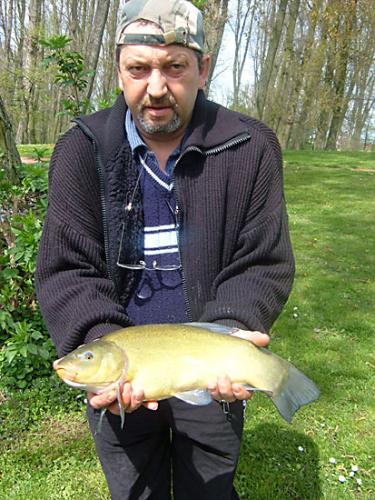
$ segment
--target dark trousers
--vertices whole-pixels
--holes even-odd
[[[215,401],[206,406],[194,406],[173,398],[160,402],[157,412],[142,407],[133,413],[126,415],[124,430],[120,429],[120,418],[107,412],[104,418],[101,433],[96,432],[100,412],[88,407],[88,417],[91,430],[94,437],[97,452],[103,468],[110,491],[112,500],[139,499],[170,500],[172,490],[174,500],[230,500],[239,498],[232,485],[238,459],[243,425],[243,404],[239,401],[231,404],[229,417],[224,414],[221,404]]]

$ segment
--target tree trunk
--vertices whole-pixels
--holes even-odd
[[[290,77],[291,70],[294,66],[295,55],[294,48],[294,37],[297,18],[300,6],[300,0],[291,0],[290,9],[283,50],[281,66],[276,87],[272,93],[273,95],[265,105],[263,116],[263,120],[278,134],[278,128],[281,123],[285,124],[289,109],[291,89],[291,80],[295,76]],[[275,87],[271,83],[271,88]]]
[[[110,0],[98,0],[96,8],[95,15],[93,22],[93,27],[91,34],[86,60],[86,67],[94,73],[89,77],[88,88],[86,96],[89,101],[92,94],[100,52],[102,44],[105,25],[107,21],[109,8],[110,4]]]
[[[239,102],[239,95],[242,83],[242,78],[245,62],[247,58],[249,50],[252,30],[255,12],[256,2],[252,5],[252,0],[247,0],[244,13],[242,5],[244,2],[237,0],[235,20],[233,29],[235,41],[235,47],[232,73],[233,83],[233,105],[234,109],[237,109]],[[249,20],[251,10],[252,8],[252,14]]]
[[[15,142],[11,122],[2,99],[0,95],[0,166],[5,172],[6,177],[12,184],[19,184],[19,177],[17,171],[17,166],[21,164],[21,160]]]
[[[346,12],[344,22],[344,27],[340,37],[342,41],[341,47],[339,47],[339,54],[334,77],[334,84],[335,94],[332,118],[329,130],[325,149],[330,150],[336,150],[337,146],[337,139],[341,124],[343,120],[344,104],[344,96],[347,73],[347,69],[349,61],[350,49],[350,44],[352,37],[353,30],[356,20],[356,12],[358,0],[349,0],[345,2]]]
[[[280,0],[279,6],[274,24],[272,30],[272,35],[268,47],[266,58],[262,67],[259,80],[258,89],[258,94],[256,99],[257,105],[258,118],[262,120],[263,116],[267,97],[272,74],[274,67],[274,63],[277,51],[279,46],[285,18],[288,0]]]
[[[207,0],[205,4],[205,20],[206,48],[207,52],[211,57],[211,65],[206,85],[206,93],[208,94],[217,60],[223,36],[224,30],[228,15],[228,8],[229,0]]]
[[[365,79],[359,85],[358,91],[355,97],[356,101],[353,105],[353,111],[352,113],[353,117],[351,121],[351,129],[352,133],[350,141],[350,147],[353,149],[361,149],[361,135],[366,123],[371,124],[371,120],[369,120],[369,116],[371,109],[374,109],[375,99],[374,95],[375,81],[375,76],[372,74],[369,80]],[[366,88],[368,92],[368,98],[365,97]]]
[[[96,86],[98,90],[97,94],[102,98],[107,99],[110,94],[114,92],[117,87],[117,75],[115,59],[115,37],[118,13],[120,2],[120,0],[112,0],[108,16],[107,27],[104,40],[101,58],[101,67],[103,75],[99,80],[101,81],[96,80]]]

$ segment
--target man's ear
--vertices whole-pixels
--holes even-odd
[[[203,55],[200,69],[199,70],[199,89],[203,89],[205,87],[208,76],[211,63],[211,61],[210,56],[206,54],[207,55]]]
[[[117,70],[118,84],[118,86],[123,92],[124,88],[123,90],[123,85],[122,80],[120,76],[120,72],[118,68]]]

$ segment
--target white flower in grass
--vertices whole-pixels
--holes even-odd
[[[339,475],[338,478],[339,482],[342,483],[346,482],[346,480],[345,476],[341,475]]]
[[[329,463],[332,464],[336,464],[336,459],[334,457],[330,457],[329,459]]]
[[[304,448],[302,446],[298,446],[298,451],[303,452],[304,452]]]
[[[356,481],[357,485],[360,486],[362,485],[362,480],[359,478],[357,478]]]
[[[352,468],[351,469],[353,473],[355,473],[359,471],[359,467],[356,465],[352,465]]]

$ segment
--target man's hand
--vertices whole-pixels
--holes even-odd
[[[245,389],[242,384],[232,383],[228,376],[223,375],[208,385],[208,389],[211,393],[212,397],[217,400],[225,400],[229,402],[233,402],[236,400],[247,400],[252,397],[252,393]],[[237,330],[233,335],[249,341],[259,347],[266,347],[270,341],[269,335],[256,331]]]
[[[155,401],[151,401],[143,402],[144,398],[144,391],[133,391],[130,383],[125,383],[121,395],[125,413],[130,413],[139,408],[142,404],[147,408],[151,410],[156,410],[159,404]],[[118,415],[120,414],[118,400],[117,402],[116,390],[112,388],[112,390],[98,394],[90,392],[87,393],[87,397],[90,405],[95,409],[99,409],[106,407],[112,413]]]

